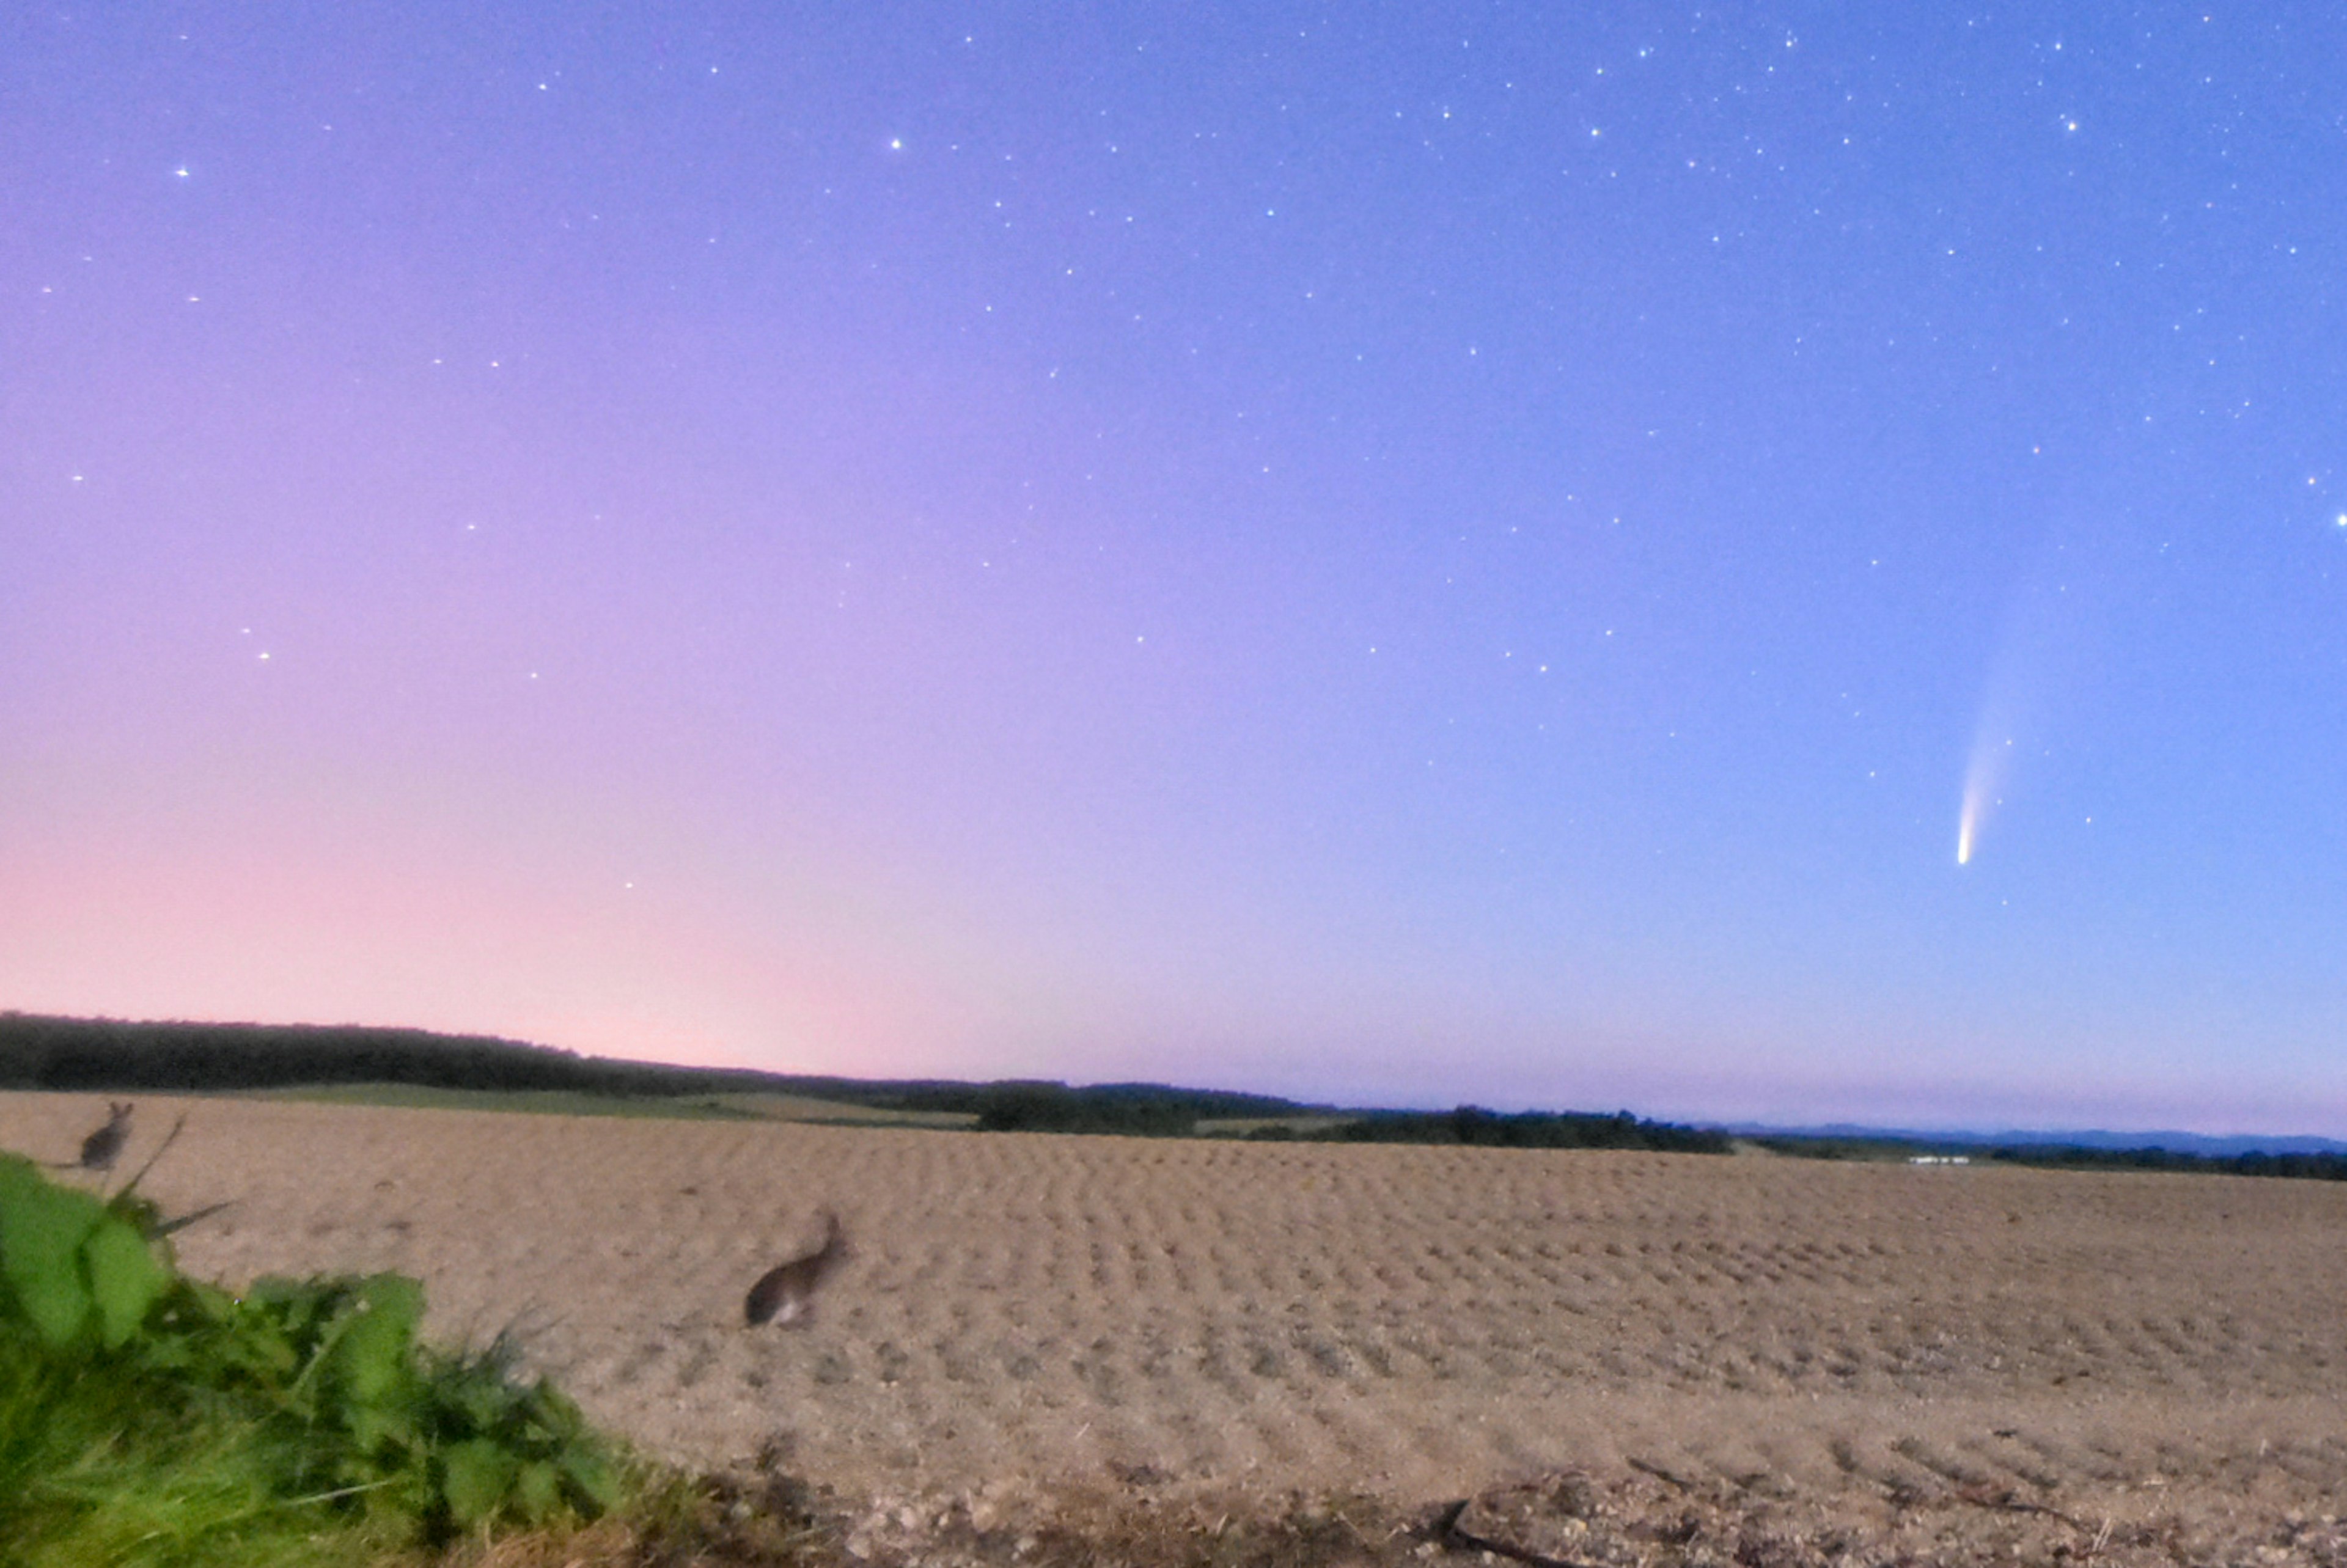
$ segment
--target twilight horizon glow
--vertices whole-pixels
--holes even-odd
[[[639,15],[504,5],[15,12],[0,31],[0,1007],[97,1015],[415,1024],[625,1055],[859,1074],[1170,1080],[1347,1102],[1633,1110],[1664,1117],[2346,1134],[2347,717],[2347,137],[2329,76],[2347,20],[2288,8],[1856,16],[1833,9],[1130,6],[1102,13],[686,4]]]

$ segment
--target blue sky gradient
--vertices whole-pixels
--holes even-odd
[[[34,1010],[405,1024],[507,1033],[589,1050],[866,1074],[1168,1079],[1357,1102],[1594,1107],[1675,1116],[2344,1133],[2347,412],[2347,21],[2311,5],[1866,15],[1830,6],[1013,7],[673,5],[644,15],[423,5],[17,10],[0,33],[0,1002]]]

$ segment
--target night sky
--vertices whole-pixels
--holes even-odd
[[[0,1006],[92,1015],[390,1023],[510,1035],[595,1052],[871,1075],[1161,1079],[1348,1102],[1634,1110],[1670,1117],[2347,1132],[2347,23],[2335,6],[1301,6],[12,5],[0,13]]]

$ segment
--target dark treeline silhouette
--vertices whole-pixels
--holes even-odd
[[[926,1097],[968,1095],[978,1086],[925,1081],[892,1083],[598,1058],[490,1037],[443,1035],[423,1030],[358,1026],[225,1024],[71,1019],[0,1012],[0,1088],[195,1092],[368,1083],[492,1091],[565,1091],[620,1096],[674,1096],[726,1092],[784,1092],[888,1109],[927,1109]]]
[[[2340,1181],[2347,1179],[2347,1155],[2325,1152],[2269,1153],[2257,1150],[2236,1155],[2201,1155],[2154,1147],[2123,1150],[2084,1147],[2024,1145],[1994,1148],[1985,1157],[1999,1162],[2069,1169],[2145,1170]]]
[[[669,1064],[596,1057],[490,1037],[360,1026],[227,1024],[73,1019],[0,1011],[0,1089],[194,1093],[374,1083],[483,1091],[564,1091],[621,1097],[674,1097],[723,1093],[784,1093],[883,1111],[971,1114],[981,1130],[1184,1136],[1201,1121],[1324,1117],[1330,1112],[1272,1096],[1139,1083],[1074,1086],[1056,1081],[880,1081]],[[1618,1114],[1501,1113],[1464,1105],[1451,1112],[1368,1111],[1319,1128],[1263,1127],[1249,1137],[1330,1142],[1727,1153],[1727,1133]],[[2198,1154],[2159,1148],[2114,1149],[2068,1145],[1926,1145],[1911,1140],[1770,1135],[1752,1141],[1778,1153],[1817,1159],[1888,1159],[1920,1153],[1967,1153],[1973,1160],[2078,1170],[2143,1170],[2347,1181],[2347,1154],[2328,1152]]]
[[[486,1091],[565,1091],[623,1097],[671,1097],[730,1092],[781,1092],[883,1110],[971,1114],[986,1129],[1186,1135],[1201,1117],[1258,1117],[1300,1113],[1307,1108],[1277,1097],[1131,1083],[1071,1088],[1061,1082],[893,1081],[691,1067],[594,1057],[500,1039],[372,1027],[127,1021],[0,1013],[0,1088],[199,1092],[372,1083]]]
[[[376,1027],[137,1021],[58,1018],[0,1011],[0,1088],[92,1091],[216,1092],[333,1085],[385,1084],[477,1091],[561,1091],[621,1097],[674,1097],[723,1093],[785,1093],[884,1111],[951,1112],[974,1116],[980,1131],[1192,1135],[1202,1119],[1255,1120],[1327,1113],[1279,1097],[1139,1083],[1074,1086],[1056,1081],[875,1081],[674,1065],[596,1057],[495,1038]],[[1729,1142],[1724,1134],[1617,1115],[1494,1112],[1465,1106],[1450,1112],[1368,1112],[1319,1131],[1267,1130],[1271,1134],[1347,1142],[1474,1144],[1492,1147],[1638,1149],[1725,1153]]]
[[[1118,1133],[1155,1136],[1191,1136],[1202,1118],[1243,1119],[1300,1114],[1305,1109],[1294,1102],[1271,1097],[1225,1091],[1185,1090],[1151,1084],[1122,1083],[1073,1088],[1057,1081],[1011,1081],[979,1086],[962,1103],[938,1103],[935,1108],[976,1112],[980,1130]]]
[[[1543,1112],[1501,1113],[1469,1105],[1449,1112],[1372,1112],[1323,1130],[1300,1134],[1285,1129],[1263,1129],[1255,1137],[1289,1136],[1325,1142],[1464,1145],[1491,1147],[1563,1149],[1612,1149],[1711,1153],[1728,1153],[1732,1141],[1723,1132],[1639,1119],[1626,1111],[1613,1115]]]
[[[1784,1156],[1829,1161],[1882,1161],[1922,1153],[1942,1153],[1939,1145],[1926,1146],[1895,1139],[1872,1140],[1846,1136],[1820,1137],[1771,1134],[1750,1137],[1747,1141],[1756,1147]]]
[[[1828,1160],[1881,1161],[1919,1156],[1962,1156],[1974,1163],[1996,1163],[2071,1170],[2148,1171],[2347,1181],[2347,1155],[2333,1152],[2247,1152],[2237,1154],[2201,1154],[2151,1146],[2130,1149],[2067,1144],[1992,1145],[1889,1138],[1877,1140],[1848,1136],[1768,1135],[1749,1140],[1758,1146],[1787,1156]]]

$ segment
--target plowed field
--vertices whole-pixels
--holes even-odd
[[[479,1341],[508,1329],[600,1419],[682,1460],[722,1465],[764,1448],[856,1495],[940,1496],[1019,1474],[1038,1485],[1377,1494],[1407,1504],[1573,1466],[1607,1486],[1810,1501],[1855,1518],[1931,1501],[2055,1535],[2112,1519],[2337,1514],[2347,1460],[2347,1184],[1835,1163],[1779,1159],[1132,1140],[144,1099],[124,1173],[138,1166],[183,1108],[187,1131],[146,1184],[170,1211],[235,1200],[179,1238],[184,1266],[234,1285],[270,1271],[401,1269],[427,1282],[436,1333]],[[853,1253],[817,1294],[809,1327],[746,1329],[741,1302],[751,1280],[817,1234],[819,1208],[838,1212]],[[98,1097],[0,1094],[0,1146],[62,1161],[104,1114]]]

